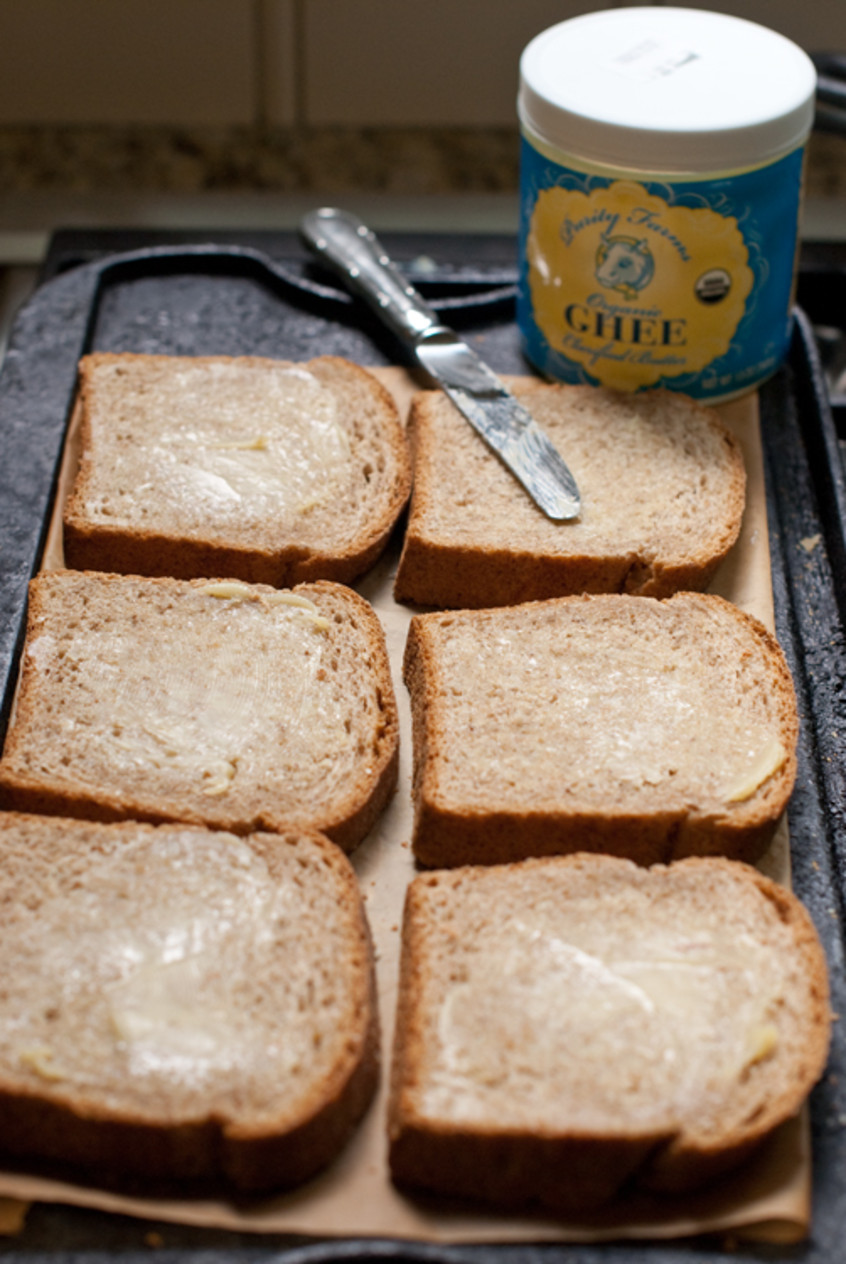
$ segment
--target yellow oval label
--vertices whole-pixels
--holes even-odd
[[[529,289],[535,322],[550,345],[607,387],[628,390],[651,386],[660,380],[700,371],[727,352],[755,283],[747,248],[736,219],[703,206],[673,206],[634,181],[620,180],[587,193],[557,186],[539,191],[531,218],[527,243]]]

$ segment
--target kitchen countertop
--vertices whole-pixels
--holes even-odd
[[[360,214],[377,229],[509,232],[516,230],[518,209],[519,150],[517,129],[311,129],[285,132],[243,128],[197,129],[74,127],[14,127],[0,130],[0,263],[32,264],[42,259],[50,232],[57,227],[239,228],[294,228],[305,210],[322,202],[337,201]],[[809,143],[803,236],[812,239],[846,237],[846,136],[816,132]]]
[[[515,192],[519,176],[519,141],[517,128],[417,128],[311,129],[98,127],[0,127],[0,191],[105,192],[130,190],[181,193],[236,191],[371,193],[406,195]],[[846,197],[846,137],[830,133],[814,133],[809,144],[806,179],[808,196]]]
[[[491,192],[516,190],[518,175],[518,134],[516,128],[452,128],[436,129],[374,128],[352,129],[339,128],[277,129],[240,127],[220,128],[106,127],[8,127],[0,129],[0,189],[80,192],[141,190],[176,193],[239,191],[297,192],[315,190],[338,192],[364,191],[408,195],[453,192]]]

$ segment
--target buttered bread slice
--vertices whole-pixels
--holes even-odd
[[[161,1181],[221,1178],[243,1189],[268,1189],[301,1182],[335,1157],[367,1107],[378,1079],[377,1023],[370,938],[355,875],[341,851],[316,831],[296,830],[243,837],[182,825],[103,824],[0,813],[0,974],[0,1154],[63,1162],[113,1181],[119,1176]]]
[[[421,392],[414,400],[409,424],[414,464],[414,490],[394,592],[399,600],[443,608],[479,608],[580,593],[623,592],[660,597],[682,590],[703,590],[737,539],[744,510],[746,475],[739,443],[714,411],[676,392],[656,391],[634,394],[589,387],[519,382],[514,385],[519,398],[557,446],[574,473],[583,505],[578,519],[557,523],[545,517],[499,460],[484,446],[443,392]]]
[[[241,832],[298,824],[321,829],[348,851],[367,833],[392,793],[397,777],[398,724],[384,635],[372,607],[351,589],[324,581],[285,591],[233,581],[185,581],[63,571],[43,574],[33,581],[18,703],[0,765],[0,803],[6,807],[101,819],[183,820]]]
[[[63,518],[66,563],[75,568],[183,578],[223,575],[280,586],[322,578],[348,582],[366,570],[381,552],[410,491],[410,467],[405,435],[392,397],[372,374],[341,358],[325,356],[302,364],[258,357],[189,357],[97,353],[80,362],[80,469]]]
[[[829,1028],[825,959],[810,919],[797,899],[749,866],[711,857],[645,869],[617,858],[581,854],[505,866],[471,867],[420,875],[410,886],[406,903],[390,1116],[391,1167],[397,1183],[490,1201],[499,1206],[537,1204],[579,1216],[612,1198],[627,1182],[667,1190],[691,1189],[736,1165],[799,1108],[825,1066]]]
[[[491,610],[417,615],[411,623],[404,662],[414,721],[414,852],[422,863],[433,866],[499,862],[580,850],[608,852],[648,864],[689,855],[718,853],[749,861],[762,854],[787,803],[795,776],[798,723],[792,680],[778,643],[760,623],[718,596],[679,593],[667,600],[619,595],[572,597]]]

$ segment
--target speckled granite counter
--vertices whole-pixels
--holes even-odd
[[[458,193],[504,192],[516,190],[518,177],[518,135],[516,129],[314,129],[286,132],[243,128],[196,129],[73,127],[19,127],[0,129],[0,192],[41,190],[77,192],[140,190],[189,193],[220,190],[337,193],[351,191],[408,195]],[[846,137],[830,134],[813,134],[808,151],[807,191],[809,196],[846,196]]]
[[[504,191],[516,188],[518,173],[518,132],[509,128],[421,130],[397,129],[266,131],[246,128],[200,129],[65,127],[0,128],[0,190],[105,191],[136,189],[175,193],[232,190],[349,192],[354,190],[395,194],[418,194]]]
[[[411,194],[502,192],[516,189],[518,177],[518,137],[516,129],[314,129],[290,132],[249,129],[196,129],[73,127],[20,127],[0,129],[0,191],[47,190],[85,191],[144,190],[179,192],[250,190],[343,192],[348,191]],[[808,151],[808,196],[846,196],[846,137],[814,133]]]

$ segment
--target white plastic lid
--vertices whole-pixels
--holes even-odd
[[[775,32],[747,20],[708,11],[670,7],[632,7],[589,13],[552,26],[530,42],[521,58],[518,108],[521,122],[543,142],[590,161],[617,168],[663,172],[731,171],[768,162],[805,141],[813,122],[816,73],[810,58],[795,44]]]

